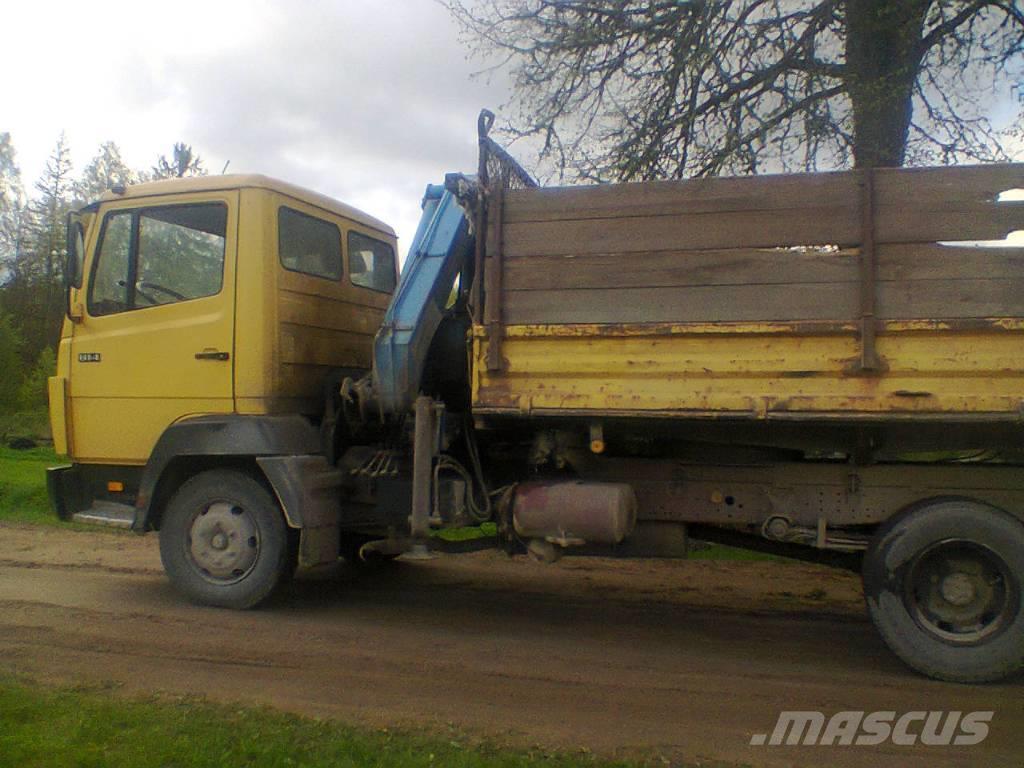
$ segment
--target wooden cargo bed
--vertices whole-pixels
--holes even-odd
[[[473,404],[478,414],[508,414],[839,419],[890,418],[1019,420],[1024,406],[1024,247],[978,245],[1024,229],[1024,202],[998,199],[1004,191],[1024,188],[1024,164],[736,178],[565,188],[511,190],[491,197],[486,230],[481,321],[474,327]]]

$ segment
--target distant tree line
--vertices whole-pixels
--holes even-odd
[[[22,179],[10,133],[0,132],[0,441],[15,435],[46,435],[46,380],[55,370],[55,353],[64,314],[63,278],[66,247],[66,220],[69,212],[100,198],[111,187],[167,178],[207,174],[200,157],[185,143],[176,143],[170,155],[159,155],[151,169],[138,170],[127,167],[115,142],[105,141],[78,177],[74,176],[69,144],[62,132],[40,177],[27,189]]]

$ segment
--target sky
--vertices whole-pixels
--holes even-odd
[[[177,0],[173,2],[106,0],[91,3],[33,0],[8,3],[4,10],[4,59],[8,64],[0,107],[0,131],[10,131],[27,190],[40,174],[61,130],[65,130],[78,172],[88,163],[102,141],[116,141],[128,166],[148,169],[179,140],[194,146],[210,172],[263,173],[325,193],[390,223],[398,231],[403,257],[419,218],[419,203],[426,184],[442,182],[445,172],[476,170],[476,116],[483,106],[499,113],[511,94],[506,76],[472,77],[484,65],[468,58],[449,13],[434,0]],[[1009,115],[1015,107],[1009,88],[992,116]]]
[[[107,0],[92,3],[37,1],[11,3],[4,9],[4,59],[21,64],[18,73],[8,67],[0,109],[0,131],[10,131],[27,190],[39,175],[62,129],[66,132],[77,172],[87,164],[102,141],[115,140],[130,168],[149,168],[179,140],[191,144],[210,172],[262,173],[328,194],[391,224],[398,232],[403,256],[419,218],[419,204],[426,184],[442,182],[445,172],[476,169],[476,117],[483,106],[498,111],[509,95],[502,77],[474,78],[481,65],[468,59],[448,12],[433,0],[357,0],[268,2],[264,0],[176,0],[172,3]]]

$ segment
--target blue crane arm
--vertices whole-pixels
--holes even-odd
[[[397,287],[374,342],[373,389],[382,413],[399,414],[409,410],[419,392],[431,343],[445,313],[446,305],[457,275],[473,252],[474,240],[466,213],[457,196],[443,185],[429,185],[422,201],[422,215]]]

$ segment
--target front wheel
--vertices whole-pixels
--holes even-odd
[[[171,499],[163,518],[159,535],[161,557],[165,571],[173,585],[192,601],[199,604],[240,609],[253,607],[268,597],[277,585],[286,578],[291,566],[288,531],[282,513],[273,497],[261,483],[250,475],[235,470],[210,470],[195,476],[186,482]]]
[[[941,500],[921,505],[889,521],[878,531],[863,561],[864,594],[872,620],[889,647],[908,665],[932,678],[965,683],[992,682],[1024,670],[1024,616],[1021,581],[1024,576],[1024,524],[1004,511],[970,500]]]

